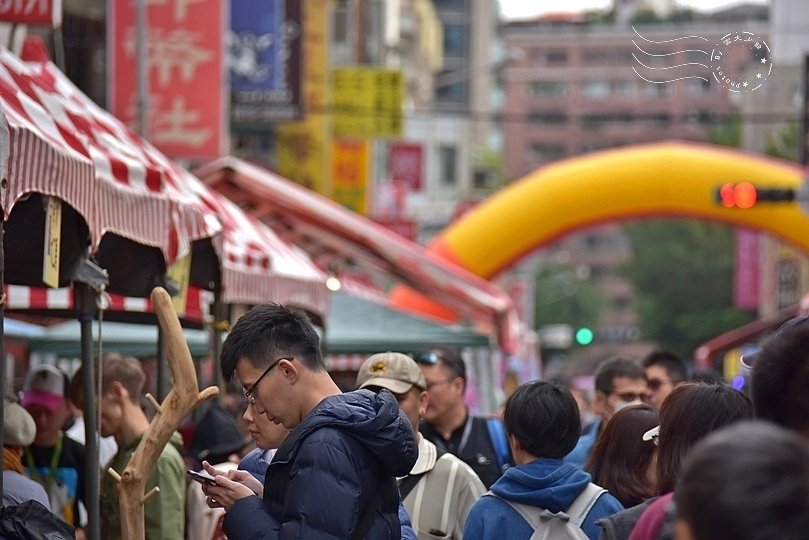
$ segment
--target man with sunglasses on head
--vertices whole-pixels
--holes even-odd
[[[648,397],[648,387],[643,367],[637,362],[619,357],[603,360],[597,367],[594,375],[595,385],[595,395],[592,407],[597,418],[580,437],[576,446],[563,460],[568,463],[583,467],[604,425],[617,411],[627,406],[643,403]]]
[[[645,357],[642,361],[649,389],[649,398],[648,403],[658,410],[666,397],[679,385],[688,380],[688,369],[684,360],[672,352],[664,350],[654,350]]]
[[[223,530],[231,540],[290,538],[400,538],[399,499],[396,477],[407,475],[417,460],[417,445],[408,419],[399,409],[396,398],[387,390],[374,393],[365,389],[343,394],[327,372],[322,357],[318,335],[303,311],[273,303],[253,308],[236,323],[223,344],[221,356],[221,370],[227,381],[236,373],[245,391],[245,398],[257,414],[263,414],[273,422],[291,430],[277,451],[266,473],[262,497],[258,497],[250,488],[232,479],[232,474],[215,476],[216,483],[224,489],[206,485],[206,493],[227,510]],[[218,500],[227,493],[231,494],[224,500]]]
[[[502,422],[498,419],[471,416],[464,400],[466,385],[466,369],[463,359],[457,350],[443,346],[437,346],[414,356],[425,378],[429,399],[420,429],[423,436],[441,450],[455,455],[468,464],[477,474],[487,489],[494,483],[513,462]]]

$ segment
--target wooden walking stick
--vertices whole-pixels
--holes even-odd
[[[212,386],[200,392],[192,358],[170,296],[165,289],[158,287],[152,291],[151,299],[166,341],[168,363],[175,383],[161,405],[150,394],[146,395],[157,411],[123,472],[120,476],[111,468],[106,471],[119,481],[118,488],[122,540],[145,540],[144,502],[159,491],[158,486],[144,494],[146,482],[163,449],[184,418],[201,402],[219,394],[218,387]]]

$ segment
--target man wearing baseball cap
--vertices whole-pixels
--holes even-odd
[[[40,365],[28,371],[24,384],[21,404],[33,418],[36,425],[36,435],[33,442],[26,450],[23,461],[29,476],[43,486],[48,495],[52,511],[73,526],[79,527],[79,501],[84,502],[85,491],[84,456],[84,445],[65,435],[62,428],[71,413],[67,399],[68,376],[58,368],[51,365]]]
[[[377,391],[383,388],[395,394],[401,410],[408,418],[418,442],[419,456],[409,475],[399,480],[399,486],[404,505],[412,519],[412,526],[420,539],[439,538],[462,539],[463,527],[470,508],[486,491],[483,484],[471,467],[452,454],[443,452],[419,433],[419,423],[428,403],[427,383],[417,363],[407,355],[393,352],[371,355],[360,368],[357,380],[357,387]]]

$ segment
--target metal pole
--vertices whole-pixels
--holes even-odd
[[[93,356],[92,321],[97,308],[96,303],[97,294],[89,284],[75,281],[73,285],[77,311],[77,317],[80,323],[81,354],[83,370],[84,406],[83,414],[85,425],[85,504],[88,516],[87,540],[100,540],[100,511],[99,498],[100,488],[98,436],[96,423],[97,415],[95,372],[95,364]]]
[[[0,369],[0,387],[2,390],[2,396],[3,400],[0,400],[0,417],[4,418],[4,400],[6,396],[6,363],[4,345],[4,313],[5,295],[4,291],[0,291],[4,300],[0,304],[0,361],[2,361],[2,369]],[[3,241],[5,220],[0,223],[0,285],[4,285],[4,246]],[[0,476],[0,493],[3,493],[3,481],[1,473]],[[2,430],[0,432],[0,448],[4,443]]]
[[[136,99],[137,107],[137,128],[138,132],[144,139],[148,139],[149,135],[149,63],[147,42],[148,38],[147,0],[136,0],[136,47],[137,51],[136,55],[137,61],[137,95]]]

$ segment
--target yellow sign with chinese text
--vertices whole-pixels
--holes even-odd
[[[319,193],[328,197],[332,195],[327,177],[328,151],[328,118],[325,109],[328,99],[328,87],[326,78],[328,57],[328,13],[333,0],[308,0],[302,4],[303,34],[303,98],[305,117],[303,121],[280,124],[277,134],[277,164],[279,173],[285,177]]]
[[[401,138],[403,134],[403,99],[405,94],[403,73],[399,70],[364,68],[341,68],[332,70],[333,122],[333,133],[335,137],[380,138]]]

